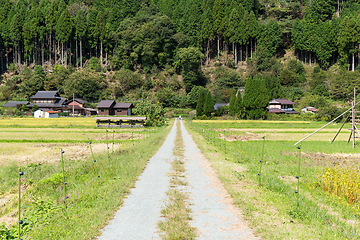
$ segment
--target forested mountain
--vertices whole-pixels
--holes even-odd
[[[254,76],[259,73],[270,72],[269,77],[276,77],[282,86],[287,97],[297,93],[295,88],[306,82],[312,82],[311,90],[321,85],[318,90],[323,93],[329,90],[334,96],[347,95],[346,91],[333,93],[330,84],[325,84],[327,78],[320,75],[335,64],[339,64],[341,70],[355,71],[360,69],[360,2],[356,0],[307,0],[303,1],[287,0],[143,0],[52,0],[0,0],[0,64],[2,73],[11,72],[16,75],[5,76],[0,94],[3,100],[14,98],[14,93],[21,92],[20,97],[28,97],[38,90],[57,90],[66,95],[75,93],[91,100],[104,97],[117,98],[124,96],[129,89],[138,89],[142,92],[153,88],[157,99],[167,101],[168,95],[182,88],[186,90],[185,95],[191,92],[194,86],[204,86],[217,72],[206,73],[201,68],[205,66],[227,66],[234,69],[246,65],[246,75],[236,75],[238,71],[230,71],[223,75],[211,86],[214,92],[218,89],[227,91],[228,99],[232,87],[244,86],[243,77]],[[288,49],[292,51],[300,63],[307,65],[319,65],[321,70],[314,72],[310,79],[306,79],[304,71],[294,61],[284,68],[278,60]],[[90,76],[89,78],[101,91],[94,95],[92,90],[88,90],[88,95],[79,93],[82,89],[81,81],[87,82],[85,76]],[[182,74],[182,81],[178,82],[175,74]],[[78,79],[73,76],[75,70],[79,70]],[[193,102],[184,105],[195,107]],[[178,95],[177,104],[182,101]],[[112,73],[105,76],[101,73]]]

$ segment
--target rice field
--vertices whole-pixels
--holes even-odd
[[[296,142],[310,134],[326,124],[325,122],[315,122],[295,121],[291,122],[279,121],[203,121],[197,120],[188,123],[191,129],[201,135],[204,142],[203,151],[208,152],[208,156],[212,161],[228,191],[246,214],[247,218],[261,234],[264,239],[356,239],[360,238],[357,232],[360,231],[360,219],[356,216],[360,215],[359,184],[360,170],[358,160],[360,156],[360,139],[354,149],[348,141],[350,134],[350,124],[346,124],[333,143],[330,142],[335,136],[343,123],[332,124],[295,146]],[[293,223],[296,227],[287,224],[287,222]]]

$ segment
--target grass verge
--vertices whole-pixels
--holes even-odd
[[[196,235],[195,234],[195,228],[190,226],[188,222],[192,219],[189,214],[190,210],[187,202],[188,198],[187,194],[182,191],[181,187],[186,185],[185,177],[184,175],[185,169],[184,164],[182,160],[183,156],[183,148],[184,146],[181,134],[180,121],[177,121],[177,131],[175,141],[175,147],[173,152],[175,157],[172,163],[171,182],[171,189],[166,192],[169,198],[166,206],[161,212],[165,219],[159,222],[158,225],[162,232],[161,237],[166,240],[185,239],[194,239]]]
[[[359,220],[351,212],[352,208],[345,205],[334,204],[326,194],[320,194],[312,184],[316,180],[317,172],[321,167],[314,159],[301,157],[301,170],[299,174],[298,151],[293,145],[279,142],[266,142],[264,160],[260,163],[263,141],[233,142],[228,142],[220,139],[208,129],[193,123],[188,122],[187,126],[199,148],[210,161],[212,166],[216,171],[220,179],[238,207],[242,210],[243,216],[256,231],[263,239],[358,239]],[[297,187],[296,175],[300,177],[300,192],[296,193]],[[259,174],[261,170],[261,185],[259,185]]]
[[[123,202],[124,197],[128,194],[130,189],[146,166],[148,161],[156,152],[162,144],[171,127],[159,128],[146,138],[129,145],[125,148],[118,150],[108,156],[107,152],[100,154],[95,154],[94,159],[90,158],[78,161],[65,160],[65,176],[66,186],[64,183],[60,165],[48,164],[27,166],[20,169],[26,173],[21,181],[21,190],[25,193],[22,198],[21,214],[24,221],[22,225],[22,239],[80,239],[94,239],[100,232]],[[0,224],[0,239],[14,239],[18,237],[17,225],[9,229]],[[8,204],[17,209],[17,200]],[[12,166],[15,173],[19,171],[17,166]],[[17,193],[17,189],[12,189],[9,194]],[[67,199],[63,196],[65,186]],[[16,210],[12,214],[18,214]]]

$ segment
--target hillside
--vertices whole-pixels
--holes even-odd
[[[359,85],[358,71],[360,64],[359,14],[360,6],[355,0],[342,2],[318,0],[312,1],[247,1],[233,0],[197,1],[165,1],[161,0],[147,1],[137,1],[125,0],[112,2],[100,0],[78,1],[21,0],[17,1],[1,0],[0,15],[1,37],[0,41],[2,81],[0,88],[0,101],[27,99],[39,90],[58,90],[65,98],[74,95],[90,102],[96,102],[100,99],[130,100],[148,97],[161,102],[164,107],[186,107],[195,108],[198,95],[199,87],[192,90],[194,86],[205,86],[212,94],[215,102],[229,102],[232,88],[243,87],[248,77],[265,78],[269,98],[283,97],[319,108],[324,107],[335,101],[346,102],[355,86]]]

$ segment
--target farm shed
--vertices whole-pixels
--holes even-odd
[[[45,111],[40,109],[34,112],[34,117],[37,118],[58,118],[58,112],[56,111],[50,111],[52,110]]]
[[[99,116],[100,115],[132,115],[132,108],[134,107],[132,103],[117,103],[113,100],[102,100],[97,106]]]

